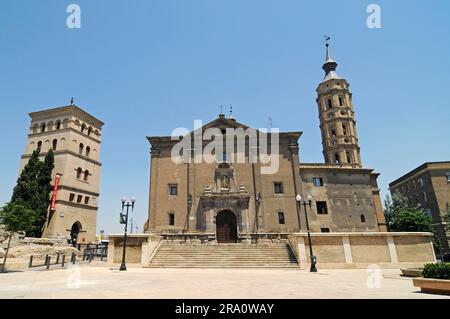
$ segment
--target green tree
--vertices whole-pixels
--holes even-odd
[[[33,228],[29,230],[29,236],[36,237],[40,237],[47,218],[50,201],[50,193],[52,189],[51,183],[52,179],[52,171],[54,167],[54,154],[51,148],[48,152],[43,163],[39,159],[40,150],[38,147],[32,154],[28,162],[25,166],[20,175],[15,186],[11,200],[12,203],[19,204],[37,213],[37,217],[34,222]]]
[[[20,203],[24,205],[29,207],[29,206],[38,190],[37,177],[42,166],[42,162],[39,161],[40,147],[32,153],[32,155],[22,171],[18,179],[12,195],[11,202]]]
[[[409,208],[408,199],[404,196],[400,194],[394,194],[391,198],[388,194],[385,201],[385,207],[384,214],[386,223],[388,230],[389,231],[393,231],[391,230],[393,223],[394,225],[395,218],[399,213],[401,211],[405,209]]]
[[[52,190],[52,184],[51,186],[52,176],[52,172],[54,168],[54,152],[50,149],[46,156],[44,161],[38,173],[37,178],[37,182],[38,190],[34,197],[35,197],[31,204],[31,208],[37,213],[38,219],[37,219],[33,233],[34,236],[39,237],[42,235],[42,231],[47,219],[48,213],[48,209],[51,201],[50,194]]]
[[[445,230],[448,232],[450,232],[450,205],[448,202],[446,206],[446,211],[443,217],[443,221],[445,222]]]
[[[9,252],[11,239],[14,233],[22,231],[26,233],[34,228],[37,215],[34,211],[24,206],[25,205],[10,202],[5,205],[0,211],[0,222],[5,228],[5,229],[9,234],[8,242],[3,261],[1,272],[4,272],[6,268],[6,264],[8,253]]]
[[[405,232],[432,232],[432,218],[426,214],[421,210],[413,208],[403,208],[396,214],[390,228],[390,231]]]

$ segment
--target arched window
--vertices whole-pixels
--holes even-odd
[[[42,145],[42,141],[39,141],[37,144],[37,148],[40,149],[41,149]]]
[[[84,132],[86,128],[86,125],[83,123],[81,127],[81,133],[85,133]]]
[[[41,126],[41,132],[45,132],[46,128],[46,123],[42,123]]]
[[[55,150],[57,149],[57,143],[58,143],[57,139],[54,139],[52,143],[52,147],[54,151]]]
[[[351,164],[352,162],[352,158],[350,152],[346,152],[347,162],[347,163]]]
[[[92,131],[92,127],[89,127],[88,130],[87,134],[89,137]]]
[[[81,178],[82,170],[80,167],[77,169],[77,176],[76,174],[78,180],[79,179]]]
[[[363,213],[360,217],[362,223],[365,223],[366,222],[366,218],[364,214]]]
[[[90,154],[90,150],[91,150],[89,146],[87,146],[86,149],[86,156],[89,156]]]
[[[89,172],[87,169],[84,173],[84,181],[88,181]]]
[[[59,119],[56,123],[56,128],[58,131],[61,127],[61,122]]]
[[[335,153],[335,163],[338,164],[340,163],[340,158],[338,153]]]
[[[82,154],[84,148],[84,144],[82,143],[80,143],[79,146],[79,154]]]

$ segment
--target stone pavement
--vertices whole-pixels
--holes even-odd
[[[226,298],[231,299],[254,298],[396,298],[404,299],[413,298],[450,298],[446,296],[422,294],[413,285],[411,279],[400,277],[400,270],[379,270],[379,274],[365,270],[319,270],[319,273],[312,274],[304,270],[280,269],[153,269],[129,268],[127,272],[120,272],[115,268],[83,266],[69,269],[62,269],[46,271],[35,270],[0,274],[0,298],[142,298]]]

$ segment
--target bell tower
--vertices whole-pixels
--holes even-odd
[[[316,90],[317,92],[317,97],[316,101],[318,105],[321,132],[322,136],[323,152],[325,163],[347,165],[355,167],[362,167],[356,127],[355,115],[352,102],[352,94],[349,90],[349,83],[343,78],[336,73],[337,63],[332,59],[330,45],[328,36],[326,44],[326,60],[322,68],[325,72],[325,77]]]

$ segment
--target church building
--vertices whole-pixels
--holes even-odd
[[[277,236],[281,238],[293,233],[306,231],[305,208],[311,231],[316,233],[341,232],[385,232],[386,228],[377,181],[378,173],[362,164],[351,92],[347,81],[336,73],[337,63],[332,59],[328,43],[324,66],[325,78],[317,87],[317,101],[322,137],[324,163],[302,163],[300,158],[299,141],[303,132],[278,132],[275,146],[274,133],[255,130],[259,143],[252,144],[248,135],[244,140],[245,148],[239,148],[237,139],[233,136],[229,139],[229,132],[249,132],[250,127],[231,116],[220,114],[217,118],[184,136],[191,146],[184,149],[181,160],[174,160],[174,150],[181,141],[173,136],[156,136],[148,137],[151,147],[151,168],[148,219],[145,225],[146,232],[163,235],[167,238],[194,235],[204,242],[231,243],[252,243],[261,238]],[[216,161],[196,160],[200,149],[200,154],[209,147],[208,141],[195,141],[197,135],[203,136],[212,130],[227,140],[231,140],[234,148],[226,144],[223,153],[215,154]],[[277,164],[277,169],[270,173],[264,173],[265,160],[262,152],[261,137],[267,142],[270,155]]]

